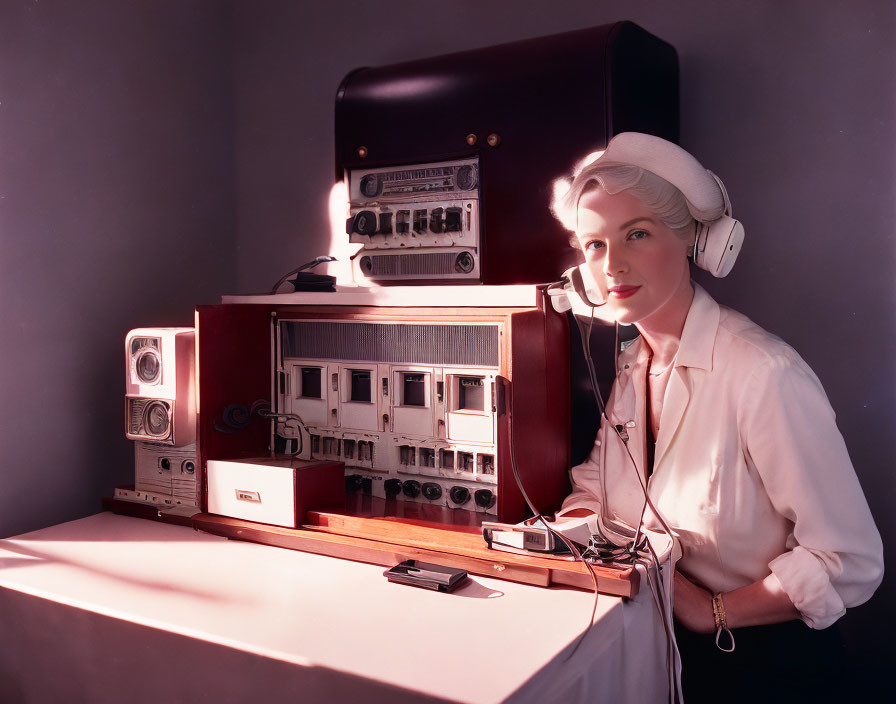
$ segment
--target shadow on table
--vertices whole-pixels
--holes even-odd
[[[184,588],[177,580],[177,574],[169,575],[165,578],[153,579],[142,578],[109,569],[100,568],[95,564],[87,564],[23,546],[9,540],[0,541],[0,550],[17,555],[18,557],[0,557],[0,569],[45,565],[49,563],[69,566],[91,574],[123,582],[136,587],[158,591],[187,594],[198,599],[219,602],[227,601],[220,593],[192,588]],[[2,702],[8,701],[0,698]]]

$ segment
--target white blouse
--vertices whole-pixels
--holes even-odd
[[[793,349],[740,314],[718,304],[697,284],[662,407],[653,474],[646,483],[652,502],[679,538],[683,556],[677,565],[684,574],[713,593],[731,591],[774,574],[805,621],[811,628],[825,628],[844,614],[845,608],[863,603],[874,593],[883,576],[883,546],[823,388],[813,372]],[[570,470],[574,492],[564,501],[561,512],[583,507],[635,526],[645,501],[634,468],[645,478],[646,434],[645,391],[649,349],[638,339],[620,355],[618,376],[606,408],[612,424],[624,430],[634,466],[620,437],[603,422],[588,460]],[[647,527],[657,529],[660,525],[648,507],[645,517]]]

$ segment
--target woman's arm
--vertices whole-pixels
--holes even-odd
[[[733,628],[770,624],[796,619],[801,616],[773,573],[764,579],[723,594],[722,598],[728,627]],[[674,577],[674,615],[679,622],[691,631],[710,634],[716,630],[713,613],[712,594],[689,580],[677,570]]]
[[[818,629],[827,627],[842,615],[846,608],[867,601],[881,581],[883,570],[883,550],[880,538],[829,403],[817,378],[791,347],[782,348],[755,369],[747,379],[739,405],[738,422],[748,468],[757,472],[776,512],[794,524],[787,542],[787,550],[767,563],[777,582],[767,592],[774,594],[783,589],[808,626]],[[767,595],[758,594],[757,611],[761,613]],[[735,611],[741,607],[738,596],[734,596]]]

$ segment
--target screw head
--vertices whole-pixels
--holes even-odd
[[[364,146],[360,146],[357,151],[359,157],[363,159],[367,157],[368,155],[368,149]]]
[[[476,134],[472,133],[471,133],[466,136],[466,141],[469,146],[473,146],[478,142],[478,138]]]

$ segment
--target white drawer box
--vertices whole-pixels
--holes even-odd
[[[344,464],[339,462],[256,458],[241,460],[208,460],[207,465],[208,513],[286,527],[298,527],[302,525],[306,512],[310,509],[334,509],[344,506],[345,489]]]

